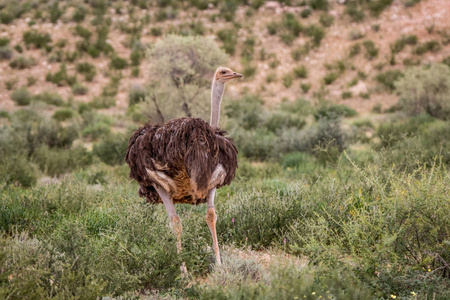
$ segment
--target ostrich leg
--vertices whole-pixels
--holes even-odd
[[[180,254],[182,250],[181,243],[182,225],[179,217],[176,212],[174,205],[169,193],[163,189],[159,187],[155,186],[155,188],[163,202],[169,217],[171,223],[171,227],[177,239],[177,253]],[[183,261],[180,267],[182,274],[187,275],[187,270],[184,262]]]
[[[216,190],[216,188],[212,188],[208,193],[208,197],[207,201],[208,205],[208,209],[206,215],[206,221],[209,228],[211,232],[213,242],[213,246],[215,254],[216,262],[217,265],[221,265],[221,260],[220,256],[218,243],[216,230],[216,226],[217,216],[215,212],[214,203],[214,198]]]

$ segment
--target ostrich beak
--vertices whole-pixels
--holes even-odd
[[[239,78],[243,77],[243,75],[239,73],[235,72],[233,72],[232,78]]]

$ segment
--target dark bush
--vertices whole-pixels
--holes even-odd
[[[376,76],[376,80],[380,83],[386,88],[390,91],[393,91],[395,88],[395,82],[404,76],[403,72],[402,72],[398,70],[390,70],[380,73]]]
[[[23,105],[28,105],[31,103],[32,97],[31,93],[29,92],[27,88],[21,88],[12,92],[10,96],[13,101],[18,105],[25,106]]]
[[[62,109],[55,111],[52,117],[54,119],[58,121],[64,121],[72,118],[76,116],[77,114],[75,111],[69,108],[65,108],[67,109]]]
[[[7,46],[0,46],[0,61],[4,60],[8,60],[12,58],[13,54],[11,48],[10,48]]]
[[[123,164],[126,151],[128,144],[128,135],[120,134],[111,134],[113,135],[108,135],[104,138],[94,145],[93,154],[99,157],[105,163],[110,165],[114,165]]]
[[[128,63],[126,59],[117,56],[113,56],[115,57],[112,57],[110,62],[109,65],[110,68],[118,70],[125,69],[128,65]]]
[[[314,116],[316,120],[319,120],[323,118],[328,119],[333,119],[343,117],[351,117],[356,115],[356,111],[353,109],[349,107],[344,104],[340,105],[325,101],[321,101],[315,111]]]
[[[32,159],[39,167],[43,172],[50,176],[57,176],[63,174],[68,173],[81,167],[84,167],[92,163],[92,154],[82,147],[76,147],[72,149],[52,149],[45,145],[36,149],[33,155]]]
[[[23,33],[23,40],[26,46],[33,45],[37,48],[47,48],[49,43],[51,43],[52,39],[48,33],[41,33],[35,30],[30,30],[32,31],[27,31]]]
[[[13,59],[9,64],[10,67],[14,69],[22,69],[29,68],[35,65],[36,63],[34,58],[32,57],[28,57],[20,55]]]
[[[49,105],[62,106],[64,105],[64,101],[62,97],[62,96],[57,93],[51,93],[46,91],[42,93],[34,96],[33,99],[35,101],[40,101],[49,104]]]
[[[86,81],[92,81],[96,74],[96,70],[95,65],[91,64],[87,62],[83,62],[85,63],[77,63],[76,68],[77,72],[78,72],[84,76]]]

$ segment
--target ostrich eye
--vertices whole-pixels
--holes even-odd
[[[226,71],[221,71],[221,74],[226,74]]]

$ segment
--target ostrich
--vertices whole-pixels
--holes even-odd
[[[163,125],[147,123],[136,130],[130,138],[125,160],[130,168],[130,178],[135,179],[140,185],[138,193],[140,197],[145,197],[147,202],[154,204],[163,202],[170,220],[172,229],[177,239],[177,252],[181,253],[181,240],[182,226],[179,218],[175,210],[174,204],[179,203],[199,204],[207,202],[206,222],[211,232],[216,261],[216,265],[221,265],[216,229],[217,216],[215,212],[214,199],[216,189],[231,183],[237,167],[237,149],[230,138],[225,137],[226,132],[219,129],[220,105],[226,82],[243,76],[228,68],[220,67],[216,70],[212,83],[211,98],[211,114],[210,125],[198,118],[181,118],[172,120]],[[186,274],[184,262],[180,269]]]

